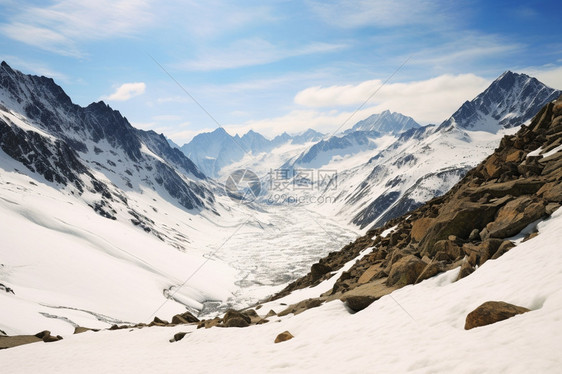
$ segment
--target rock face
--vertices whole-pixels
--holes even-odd
[[[528,126],[522,126],[516,134],[504,137],[495,152],[475,168],[468,172],[464,178],[447,193],[400,217],[389,221],[385,226],[370,231],[338,252],[334,252],[319,261],[323,268],[328,268],[335,272],[369,247],[369,251],[347,271],[343,272],[331,290],[317,297],[322,301],[337,299],[345,300],[347,296],[356,295],[379,297],[397,288],[423,280],[445,271],[460,267],[459,279],[466,277],[488,261],[497,259],[515,245],[508,239],[533,223],[547,217],[562,205],[562,102],[562,97],[542,108]],[[309,274],[293,283],[271,299],[282,297],[294,290],[318,284],[327,277]],[[393,231],[385,236],[381,235],[386,231]]]
[[[478,327],[489,325],[512,317],[519,314],[525,313],[530,311],[529,309],[500,301],[488,301],[478,307],[467,315],[465,325],[465,330],[469,330]]]

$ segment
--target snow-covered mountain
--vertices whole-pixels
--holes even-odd
[[[285,192],[281,201],[275,198],[280,195],[275,189],[268,191],[267,199],[276,203],[289,201],[323,202],[308,205],[310,209],[341,217],[363,229],[373,225],[377,226],[414,208],[426,201],[447,191],[471,168],[492,152],[501,137],[532,118],[541,107],[559,96],[561,92],[548,87],[538,81],[523,74],[507,72],[494,81],[484,92],[471,101],[466,103],[449,119],[438,126],[431,125],[423,127],[416,126],[399,114],[387,112],[357,123],[353,128],[369,128],[368,124],[381,124],[380,118],[396,118],[402,120],[392,126],[386,124],[377,128],[389,131],[385,134],[369,131],[355,131],[319,142],[282,166],[289,173],[285,185],[299,186],[302,175],[299,170],[314,169],[316,174],[330,170],[337,173],[337,181],[328,185],[322,185],[320,179],[309,181],[310,189],[293,188],[290,192]],[[409,129],[400,133],[392,133],[393,129],[403,129],[403,123],[411,124]]]
[[[455,124],[462,128],[477,131],[485,131],[494,133],[503,128],[509,128],[515,126],[519,126],[532,118],[545,103],[555,100],[559,96],[561,91],[547,87],[535,78],[522,74],[506,71],[491,84],[486,90],[470,101],[466,101],[450,118],[443,122],[441,126],[445,127]]]
[[[76,105],[52,79],[22,74],[3,63],[0,67],[0,266],[0,334],[49,329],[65,334],[72,332],[76,324],[107,328],[115,323],[148,319],[159,308],[167,313],[186,311],[208,313],[240,303],[254,302],[266,295],[243,297],[241,289],[260,286],[262,293],[305,273],[312,262],[356,236],[356,232],[328,218],[316,215],[298,216],[289,208],[270,210],[236,203],[229,199],[221,185],[206,176],[181,152],[170,145],[163,135],[136,129],[118,112],[101,102],[82,107]],[[335,240],[318,232],[317,221],[338,235]],[[258,148],[260,136],[250,133],[244,140]],[[255,254],[259,251],[264,258],[257,262]],[[4,287],[15,292],[5,295]]]
[[[217,178],[226,173],[223,169],[231,170],[235,163],[237,168],[256,164],[256,160],[263,164],[265,152],[283,156],[286,152],[283,148],[288,145],[290,149],[303,148],[294,146],[300,146],[320,140],[324,135],[311,129],[297,135],[281,134],[270,140],[255,131],[251,130],[241,137],[237,134],[233,136],[229,134],[222,128],[218,128],[212,132],[201,133],[196,136],[188,143],[181,146],[180,150],[196,164],[206,175]]]
[[[367,118],[356,123],[352,128],[345,131],[347,133],[358,131],[376,131],[381,133],[397,135],[411,129],[420,127],[420,125],[412,118],[399,113],[388,111],[390,110],[386,110],[381,113],[372,115]]]

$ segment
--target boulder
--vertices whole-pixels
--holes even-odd
[[[174,322],[174,318],[172,319],[172,323],[174,324],[181,323],[198,323],[199,321],[199,319],[193,315],[193,314],[188,311],[184,312],[173,317],[179,317],[177,319],[177,320],[184,321],[186,322]]]
[[[498,258],[507,252],[516,245],[512,242],[508,240],[504,240],[497,250],[491,258],[492,259],[494,260]]]
[[[413,239],[417,242],[420,242],[423,238],[432,224],[434,220],[433,218],[423,217],[413,222],[412,221],[412,226],[410,234],[412,238]]]
[[[161,320],[159,317],[155,316],[153,321],[148,325],[151,326],[160,326],[158,327],[168,326],[169,324],[170,323],[164,320]]]
[[[468,256],[469,263],[473,266],[479,265],[480,266],[485,263],[488,259],[492,258],[500,246],[504,241],[501,239],[493,238],[486,239],[478,244],[469,243],[465,243],[462,248],[463,252]]]
[[[231,309],[226,312],[223,318],[223,321],[224,325],[230,327],[228,322],[232,319],[241,319],[245,321],[247,327],[251,322],[251,318],[247,315],[238,311],[233,310]],[[238,321],[232,322],[236,324],[240,324],[242,323]],[[246,327],[244,326],[231,326],[234,327]]]
[[[284,331],[277,336],[274,342],[274,343],[278,343],[290,340],[291,339],[295,337],[288,331]]]
[[[512,236],[518,233],[529,224],[543,217],[546,213],[545,202],[529,196],[520,196],[514,200],[510,201],[498,211],[497,216],[494,221],[487,224],[486,228],[491,238],[504,238]]]
[[[224,321],[224,326],[227,327],[241,327],[239,328],[251,326],[250,325],[250,324],[246,319],[238,317],[232,317],[227,320]]]
[[[311,266],[311,271],[310,273],[312,278],[315,280],[319,279],[324,275],[332,271],[332,269],[328,266],[324,264],[320,263],[316,263]]]
[[[359,284],[367,283],[374,279],[376,279],[381,273],[383,271],[379,263],[375,265],[372,265],[368,268],[363,273],[359,278],[357,282]]]
[[[386,284],[388,286],[392,286],[401,287],[409,284],[413,284],[427,265],[424,262],[414,255],[406,255],[392,265]]]
[[[372,303],[377,300],[377,298],[372,296],[350,296],[345,299],[345,303],[348,308],[355,312],[358,312],[366,308]]]
[[[475,270],[469,262],[464,262],[461,266],[459,274],[457,278],[457,281],[471,274]]]
[[[529,311],[529,309],[500,301],[488,301],[478,307],[467,315],[465,323],[465,330],[469,330],[473,328],[484,326],[498,322]]]
[[[444,271],[446,269],[445,268],[441,262],[435,261],[427,265],[425,268],[418,277],[415,282],[415,283],[419,283],[424,280],[428,279]]]
[[[241,312],[251,318],[259,318],[259,316],[255,309],[248,309]]]

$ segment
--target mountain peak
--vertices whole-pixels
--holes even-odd
[[[464,129],[483,131],[495,133],[502,128],[509,128],[518,126],[531,119],[545,103],[555,100],[562,92],[548,87],[536,79],[522,73],[516,73],[508,70],[492,82],[489,87],[474,99],[466,102],[447,120],[442,123],[442,128],[455,124]]]
[[[392,112],[389,110],[384,110],[382,113],[374,114],[361,121],[357,122],[351,129],[344,132],[345,134],[356,131],[376,131],[382,134],[392,134],[396,135],[413,128],[417,128],[421,126],[412,118],[396,112]]]

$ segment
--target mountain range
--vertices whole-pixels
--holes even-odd
[[[299,135],[282,134],[271,140],[253,131],[233,137],[222,128],[197,136],[180,150],[159,133],[135,129],[124,116],[101,101],[84,107],[76,105],[52,79],[23,74],[2,63],[0,69],[0,212],[3,243],[0,264],[1,304],[10,306],[0,310],[0,329],[11,335],[47,327],[69,333],[76,325],[100,328],[142,320],[157,312],[170,315],[187,310],[200,316],[222,310],[243,300],[254,302],[306,274],[312,264],[357,236],[375,228],[387,228],[395,219],[444,194],[494,151],[503,136],[515,133],[521,124],[530,123],[534,109],[555,99],[560,93],[525,75],[508,72],[499,77],[481,95],[468,102],[440,125],[419,126],[412,118],[398,113],[384,112],[365,119],[343,133],[327,136],[310,129]],[[262,195],[245,205],[229,198],[217,176],[225,176],[237,168],[251,168],[262,178]],[[508,178],[507,169],[485,180]],[[256,293],[246,299],[241,296],[251,288]],[[320,175],[329,172],[328,184]]]

